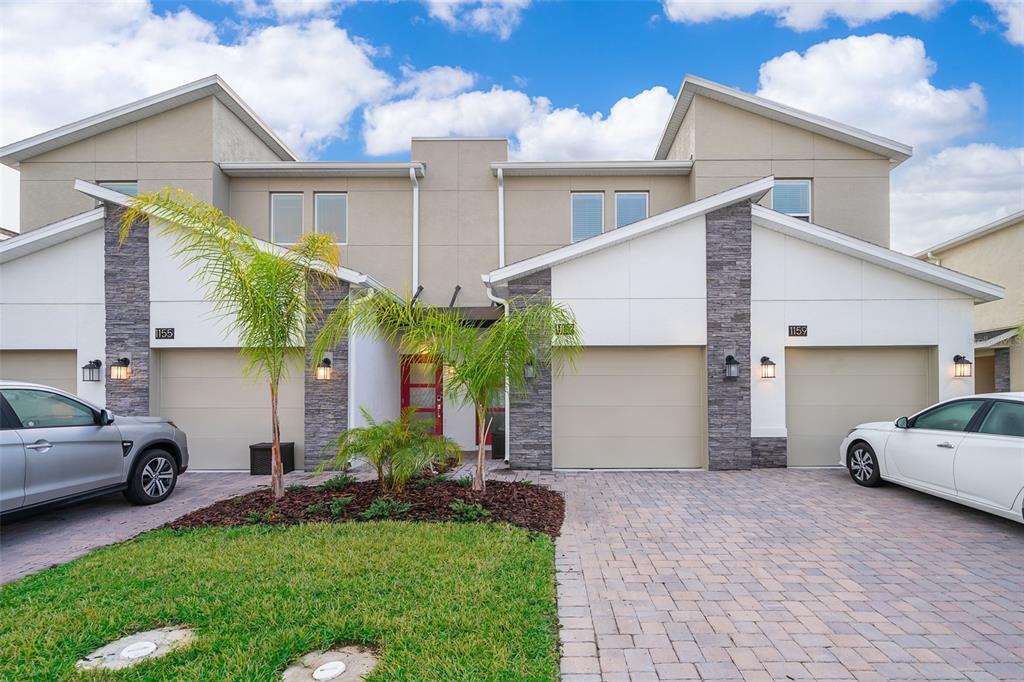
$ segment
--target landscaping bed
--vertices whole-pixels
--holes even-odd
[[[547,488],[524,482],[488,481],[485,492],[477,494],[464,482],[439,478],[414,480],[400,493],[383,493],[378,481],[345,482],[344,478],[316,486],[291,486],[283,499],[273,501],[270,490],[261,490],[225,500],[188,514],[167,525],[175,529],[262,524],[294,524],[306,522],[378,520],[384,518],[426,521],[500,521],[554,537],[558,535],[564,519],[564,499],[560,494]]]

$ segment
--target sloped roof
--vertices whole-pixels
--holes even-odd
[[[913,255],[917,258],[923,258],[931,254],[937,254],[1013,225],[1024,220],[1024,210],[1021,210],[963,234],[920,251]]]
[[[219,75],[215,74],[60,127],[0,148],[0,163],[13,167],[21,161],[84,139],[152,116],[210,96],[215,97],[230,110],[256,135],[283,160],[294,161],[298,158],[287,146],[227,84]]]
[[[665,159],[695,95],[701,95],[768,118],[859,147],[888,158],[894,166],[908,159],[912,154],[912,147],[878,135],[760,97],[695,76],[687,74],[683,81],[655,153],[654,159]]]
[[[99,207],[15,236],[0,242],[0,263],[11,261],[83,235],[103,227],[104,217],[104,209]]]

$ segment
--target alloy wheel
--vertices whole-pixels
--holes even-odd
[[[856,480],[864,482],[869,480],[873,476],[874,470],[874,464],[872,455],[863,448],[858,448],[852,452],[850,465],[852,472]]]
[[[165,494],[170,487],[173,476],[173,464],[166,458],[161,456],[150,460],[145,466],[142,472],[141,481],[143,489],[149,497],[160,497]]]

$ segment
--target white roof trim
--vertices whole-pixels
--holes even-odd
[[[497,175],[498,169],[502,171],[504,177],[527,176],[649,176],[672,175],[689,175],[693,165],[692,161],[637,160],[633,161],[587,161],[565,162],[498,162],[489,164],[493,174]]]
[[[772,188],[775,178],[766,177],[653,216],[637,222],[503,267],[481,276],[486,285],[494,286],[615,245],[708,213],[723,207],[745,200],[757,200]]]
[[[1008,331],[985,340],[981,341],[975,343],[975,348],[978,349],[990,348],[1002,345],[1017,336],[1017,329],[1012,329]]]
[[[227,175],[233,177],[393,177],[409,179],[409,169],[414,169],[420,178],[425,176],[426,166],[421,162],[292,162],[267,162],[221,163],[220,168]]]
[[[747,111],[856,146],[889,158],[894,166],[911,157],[913,150],[911,146],[823,117],[812,114],[722,85],[687,73],[684,79],[655,153],[655,159],[665,159],[695,95],[700,95],[723,102]]]
[[[85,234],[102,227],[104,223],[104,208],[100,207],[75,215],[60,221],[46,225],[0,242],[0,263],[5,263],[28,255]]]
[[[970,295],[978,302],[988,302],[1003,298],[1005,294],[1004,287],[920,260],[916,258],[772,210],[755,204],[752,208],[752,220],[756,225],[855,257],[918,279]]]
[[[63,126],[0,148],[0,162],[10,166],[16,166],[18,162],[90,137],[209,96],[214,96],[231,111],[254,133],[283,160],[296,160],[297,156],[219,76],[215,74],[198,80]]]
[[[917,259],[937,254],[956,246],[966,243],[1024,220],[1024,210],[1021,210],[948,240],[913,254]]]
[[[128,207],[131,201],[131,197],[123,193],[80,179],[76,179],[74,185],[74,189],[80,192],[96,199],[102,202],[115,204],[124,207]]]

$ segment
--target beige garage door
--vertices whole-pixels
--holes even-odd
[[[697,468],[704,464],[703,352],[700,348],[628,347],[590,347],[577,356],[574,368],[567,367],[553,382],[553,465],[562,468]]]
[[[242,372],[243,365],[238,351],[233,349],[176,349],[154,351],[154,413],[170,418],[187,434],[190,456],[190,469],[249,469],[249,444],[270,440],[270,407],[269,390],[265,382],[248,378]],[[279,410],[282,440],[296,442],[296,466],[300,467],[303,435],[303,374],[297,365],[289,373],[289,378],[282,383]]]
[[[76,394],[78,371],[76,350],[6,350],[0,352],[0,379],[29,382],[46,385]]]
[[[937,388],[932,352],[926,348],[791,348],[786,350],[786,381],[788,460],[789,466],[806,466],[837,465],[839,456],[838,447],[850,428],[862,422],[889,420],[918,411],[936,401]]]

